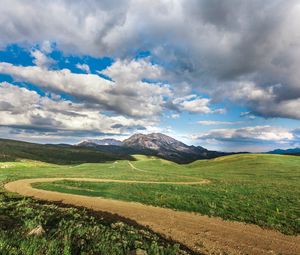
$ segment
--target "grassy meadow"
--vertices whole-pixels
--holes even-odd
[[[77,208],[50,203],[42,202],[28,198],[24,198],[2,193],[0,196],[0,255],[72,255],[76,254],[85,255],[101,254],[105,255],[136,254],[145,254],[145,252],[150,255],[165,255],[190,254],[190,253],[180,249],[179,245],[173,244],[163,239],[159,236],[143,228],[136,226],[132,226],[117,219],[104,214],[91,212],[81,208]],[[42,226],[44,233],[37,235],[30,234],[30,231],[35,229],[40,226]]]
[[[209,184],[199,185],[151,184],[125,183],[98,183],[67,181],[61,181],[50,183],[40,183],[34,184],[36,188],[92,196],[99,196],[129,201],[134,201],[152,205],[186,211],[198,212],[206,215],[220,217],[224,219],[256,224],[260,226],[278,230],[286,234],[300,234],[300,228],[300,157],[291,156],[243,154],[223,157],[212,160],[203,160],[185,165],[181,165],[153,157],[135,156],[136,161],[119,160],[107,163],[90,163],[75,165],[57,165],[31,161],[4,163],[0,163],[0,180],[4,182],[23,178],[56,177],[79,177],[150,181],[199,181],[203,179],[210,180]]]

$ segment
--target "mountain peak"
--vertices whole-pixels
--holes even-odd
[[[135,147],[151,149],[156,150],[165,149],[167,148],[165,147],[175,143],[178,145],[184,146],[188,146],[169,136],[159,133],[153,133],[149,134],[135,134],[128,138],[123,141],[124,145],[130,147],[134,146]]]
[[[162,139],[170,141],[177,141],[177,140],[167,135],[160,133],[156,133],[144,134],[138,133],[133,135],[127,139],[123,140],[125,141],[126,140],[140,138],[157,139]]]
[[[113,149],[115,152],[122,153],[126,152],[126,151],[140,154],[147,153],[147,155],[153,155],[161,157],[175,162],[184,163],[191,162],[198,159],[209,158],[219,156],[225,154],[220,152],[209,151],[204,148],[200,147],[192,146],[187,145],[167,135],[160,133],[155,133],[145,134],[137,133],[124,140],[123,142],[113,139],[91,140],[86,140],[78,144],[80,146],[92,147],[103,150]],[[116,145],[112,148],[108,148],[112,146],[102,146],[104,145]]]
[[[168,159],[177,158],[181,157],[183,160],[191,157],[196,157],[202,154],[207,151],[204,148],[192,146],[187,145],[171,137],[164,134],[158,133],[151,133],[149,134],[136,134],[123,141],[123,145],[128,147],[132,147],[140,149],[150,149],[156,151],[158,155]]]

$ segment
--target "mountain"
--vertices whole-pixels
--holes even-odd
[[[278,149],[271,151],[270,151],[266,153],[273,154],[284,154],[295,155],[299,155],[300,153],[300,148],[292,148],[290,149]]]
[[[0,139],[0,162],[15,161],[23,159],[36,160],[50,163],[61,164],[73,164],[88,163],[98,163],[125,159],[130,160],[135,160],[130,155],[126,154],[121,155],[117,153],[106,151],[100,151],[94,148],[86,147],[82,147],[63,144],[53,145],[55,144],[38,144],[19,141],[4,139]]]
[[[146,148],[159,151],[165,150],[182,151],[180,152],[195,153],[198,148],[199,147],[189,146],[169,136],[159,133],[153,133],[148,135],[140,134],[135,134],[130,137],[131,138],[126,139],[123,141],[123,145],[129,147]],[[199,148],[201,150],[205,150],[204,148],[200,147]]]
[[[143,149],[149,149],[157,151],[162,153],[170,151],[171,152],[178,152],[192,154],[197,154],[201,151],[202,152],[207,150],[201,147],[189,146],[169,136],[159,133],[153,133],[148,135],[140,134],[136,134],[127,139],[126,138],[123,142],[123,146],[129,147],[133,147]]]
[[[122,145],[122,142],[118,140],[114,139],[88,139],[90,140],[85,140],[79,143],[78,146],[93,147],[100,145],[105,145],[105,146],[109,145],[120,146]]]
[[[146,134],[135,134],[122,142],[114,139],[92,140],[86,140],[76,145],[62,144],[40,144],[4,139],[0,139],[0,162],[11,161],[15,161],[23,159],[36,160],[50,163],[61,164],[98,163],[119,160],[135,160],[131,155],[135,154],[139,154],[159,157],[179,163],[188,163],[200,159],[207,159],[232,154],[214,151],[210,151],[200,146],[189,146],[173,138],[163,134],[158,133]]]
[[[188,163],[200,159],[206,159],[221,156],[228,154],[214,151],[210,151],[200,146],[190,146],[183,143],[173,138],[163,134],[159,133],[153,133],[148,135],[142,134],[136,134],[124,140],[122,146],[130,148],[133,148],[145,150],[145,149],[153,151],[155,155],[178,163]]]
[[[156,156],[179,163],[189,163],[196,160],[201,159],[206,159],[213,158],[230,154],[231,153],[226,153],[214,151],[210,151],[200,146],[190,146],[183,143],[169,136],[159,133],[154,133],[150,134],[135,134],[128,138],[123,141],[113,139],[93,140],[85,140],[74,146],[79,147],[83,147],[93,148],[99,151],[104,152],[110,153],[122,156],[129,156],[135,154],[141,154],[145,155]]]

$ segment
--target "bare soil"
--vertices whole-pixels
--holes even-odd
[[[31,187],[31,183],[42,182],[48,182],[62,180],[87,181],[96,182],[116,182],[139,183],[207,184],[206,180],[199,182],[152,182],[132,181],[101,179],[77,178],[41,178],[37,179],[27,179],[6,183],[5,188],[9,191],[18,193],[24,196],[28,196],[49,201],[60,201],[63,203],[77,206],[81,206],[98,211],[106,211],[135,221],[166,237],[185,245],[195,252],[203,254],[253,254],[257,255],[270,254],[300,254],[300,236],[288,236],[276,231],[261,228],[255,225],[229,221],[225,221],[221,219],[205,216],[199,214],[186,212],[181,212],[169,209],[150,206],[138,203],[121,201],[96,197],[90,197],[35,189]]]

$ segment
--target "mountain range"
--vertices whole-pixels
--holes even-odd
[[[200,146],[190,146],[183,143],[169,136],[159,133],[154,133],[150,134],[135,134],[128,138],[123,141],[113,139],[93,140],[86,140],[81,142],[76,146],[85,147],[92,147],[98,150],[105,152],[113,152],[121,155],[142,154],[156,156],[179,163],[188,163],[200,159],[207,159],[230,154],[231,153],[227,153],[208,150]]]
[[[135,160],[132,155],[137,154],[141,154],[150,156],[154,156],[180,163],[187,163],[202,159],[209,159],[234,153],[228,153],[208,150],[200,146],[187,145],[169,136],[158,133],[151,134],[135,134],[123,141],[112,139],[95,139],[85,140],[76,145],[64,144],[38,144],[12,140],[6,139],[0,139],[0,161],[14,161],[22,159],[38,160],[51,163],[60,164],[76,164],[90,162],[90,163],[107,162],[118,160]],[[300,156],[300,148],[294,148],[283,150],[279,149],[267,152],[271,154],[287,154]]]
[[[291,148],[289,149],[278,149],[271,151],[267,152],[270,154],[283,154],[296,155],[300,155],[300,148]]]
[[[110,139],[91,139],[85,140],[79,143],[78,145],[83,146],[90,147],[94,147],[100,145],[110,145],[121,146],[122,144],[122,142],[118,140],[108,138]]]

